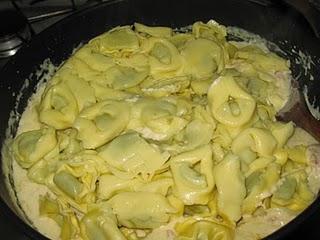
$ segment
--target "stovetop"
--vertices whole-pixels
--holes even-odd
[[[34,34],[38,34],[43,30],[77,10],[91,6],[99,3],[104,1],[102,0],[22,0],[12,1],[0,0],[0,10],[16,10],[21,11],[24,16],[28,19],[33,30]],[[0,208],[0,239],[21,240],[32,240],[23,233],[2,213]],[[0,70],[6,63],[10,57],[6,58],[0,58]]]
[[[67,16],[78,10],[89,7],[96,4],[107,1],[109,0],[18,0],[6,1],[0,0],[0,10],[12,10],[17,11],[23,15],[28,21],[31,27],[32,34],[37,34],[48,27]],[[0,58],[0,70],[10,58],[10,57],[5,58]],[[7,28],[10,24],[5,23]],[[7,20],[10,22],[10,19]]]

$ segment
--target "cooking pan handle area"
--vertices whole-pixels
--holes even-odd
[[[294,8],[302,14],[308,22],[313,30],[313,31],[317,37],[318,38],[320,38],[320,11],[312,4],[307,0],[283,0],[286,4]]]
[[[314,3],[312,3],[308,0],[284,0],[280,1],[276,0],[248,0],[251,2],[264,6],[270,6],[283,3],[293,8],[302,14],[309,24],[317,38],[320,38],[320,13],[319,9],[317,9],[316,5],[320,5],[320,1],[318,0],[314,0]]]

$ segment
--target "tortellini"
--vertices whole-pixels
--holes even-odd
[[[186,127],[182,133],[183,133],[183,140],[182,140],[185,144],[181,147],[182,149],[181,151],[187,150],[191,150],[195,148],[209,143],[212,137],[213,127],[212,125],[206,122],[202,121],[198,119],[195,119],[190,122]]]
[[[136,133],[134,132],[129,132],[119,136],[113,140],[113,141],[99,149],[99,155],[114,169],[115,173],[119,171],[122,172],[131,178],[141,173],[143,178],[148,178],[152,176],[156,171],[161,169],[169,157],[169,153],[162,153],[157,147],[153,146],[147,142]]]
[[[199,39],[188,41],[185,46],[182,53],[186,60],[185,71],[187,74],[191,74],[194,78],[199,79],[207,78],[213,75],[213,73],[217,71],[220,72],[224,69],[224,60],[223,51],[221,47],[216,42],[205,39],[199,38]]]
[[[57,143],[56,134],[55,130],[50,127],[48,128],[44,128],[42,129],[25,132],[16,137],[12,145],[12,150],[16,161],[24,168],[29,168],[38,161],[51,151],[55,147]]]
[[[60,199],[53,199],[49,196],[48,195],[44,196],[40,196],[39,203],[39,212],[41,217],[46,216],[52,218],[58,225],[61,229],[60,237],[62,240],[75,239],[79,238],[80,236],[80,228],[79,223],[75,214],[75,213],[67,211],[68,206],[64,203],[60,201],[58,200]]]
[[[147,99],[139,99],[133,106],[131,111],[131,119],[129,123],[127,128],[134,130],[142,134],[144,138],[156,140],[167,140],[177,134],[187,125],[188,121],[183,116],[188,113],[188,107],[180,106],[179,102],[175,101],[170,101],[170,99]]]
[[[207,23],[197,22],[181,31],[159,26],[152,27],[137,23],[132,26],[118,26],[84,44],[61,66],[47,84],[41,97],[32,106],[33,120],[38,122],[33,130],[23,128],[13,141],[11,147],[12,155],[31,181],[45,186],[49,193],[39,198],[39,212],[41,216],[53,219],[61,229],[60,240],[119,240],[156,239],[197,240],[240,239],[252,225],[253,221],[257,220],[259,227],[276,213],[284,213],[284,223],[305,209],[316,197],[320,188],[319,144],[291,122],[285,123],[277,120],[277,115],[290,97],[290,65],[287,61],[257,44],[245,42],[232,42],[227,39],[228,29],[212,20]],[[247,236],[264,236],[272,230],[261,233],[259,228]],[[281,226],[278,222],[273,228]],[[278,214],[275,219],[281,219]]]
[[[206,109],[201,106],[198,106],[193,109],[193,117],[192,115],[193,120],[188,123],[183,130],[179,132],[179,134],[174,137],[176,144],[164,145],[163,147],[171,153],[175,154],[188,151],[207,144],[210,142],[213,137],[213,131],[216,126],[215,121],[210,115],[210,114]]]
[[[110,174],[107,174],[100,176],[99,180],[98,193],[98,197],[102,199],[109,199],[116,194],[121,192],[132,191],[141,191],[146,192],[159,193],[166,197],[169,189],[173,184],[173,179],[169,176],[162,176],[150,182],[146,183],[138,179],[122,179],[114,175]]]
[[[90,41],[90,45],[93,45],[94,48],[104,54],[119,54],[129,52],[134,52],[138,50],[139,48],[139,40],[137,34],[128,26],[123,26],[125,27],[121,27],[115,28],[106,33],[101,35],[94,39]]]
[[[93,88],[84,80],[83,79],[73,75],[68,75],[70,76],[66,76],[65,82],[68,86],[76,99],[78,108],[79,112],[80,111],[85,108],[88,107],[93,104],[97,102],[95,97]]]
[[[231,62],[231,65],[244,75],[248,81],[247,87],[253,96],[268,105],[272,105],[275,109],[277,111],[284,107],[289,98],[291,88],[290,84],[287,80],[288,76],[290,75],[289,64],[286,60],[281,58],[273,53],[267,52],[255,46],[244,46],[234,53],[234,58]]]
[[[148,75],[148,70],[141,71],[137,71],[136,69],[128,67],[122,66],[116,66],[109,68],[106,77],[106,81],[107,85],[110,85],[113,89],[120,90],[126,89],[137,85],[145,79]]]
[[[182,57],[179,53],[178,49],[169,41],[163,38],[151,37],[145,41],[142,46],[142,53],[149,53],[150,73],[153,76],[157,76],[157,75],[179,70],[182,66]]]
[[[138,23],[134,23],[134,27],[136,31],[141,33],[145,33],[152,36],[157,37],[163,37],[167,38],[171,36],[173,31],[171,28],[167,27],[151,27]]]
[[[176,239],[179,240],[196,240],[200,239],[217,240],[229,240],[233,239],[234,233],[232,228],[222,223],[216,222],[210,219],[201,219],[199,220],[191,218],[187,218],[181,223],[176,223],[175,229],[179,235]]]
[[[83,61],[85,63],[91,68],[96,71],[103,72],[115,65],[115,64],[112,57],[107,56],[95,51],[91,48],[88,46],[84,46],[77,51],[74,56],[79,59]]]
[[[211,20],[206,23],[206,24],[202,22],[195,22],[192,26],[192,31],[196,38],[203,38],[218,41],[220,40],[223,43],[225,40],[226,35],[227,37],[227,30],[225,26],[218,24],[216,21],[212,20]]]
[[[298,171],[289,173],[288,172],[288,176],[284,177],[281,180],[279,185],[277,189],[271,199],[271,205],[274,207],[285,207],[291,210],[296,211],[300,211],[306,208],[311,203],[314,198],[314,194],[310,188],[307,182],[307,176],[305,170]]]
[[[76,154],[82,151],[83,149],[81,146],[79,141],[75,139],[77,131],[73,129],[69,129],[61,132],[57,132],[57,143],[55,147],[39,161],[33,165],[28,171],[28,177],[33,181],[40,184],[44,184],[49,176],[53,173],[62,165],[64,160],[68,158],[71,155]],[[62,161],[57,161],[58,158]]]
[[[142,192],[125,192],[123,193],[119,193],[109,200],[109,202],[121,225],[131,228],[156,228],[168,222],[170,218],[170,213],[174,213],[176,212],[175,208],[171,206],[169,202],[165,197],[160,194],[156,193]]]
[[[76,117],[79,112],[79,108],[77,102],[77,100],[71,90],[66,83],[63,82],[53,85],[48,88],[43,96],[43,98],[39,107],[39,117],[40,121],[44,123],[57,129],[63,129],[71,127]]]
[[[238,221],[241,217],[242,213],[241,210],[241,206],[246,195],[245,180],[240,168],[240,162],[239,158],[235,155],[229,153],[214,169],[213,173],[217,188],[218,194],[217,202],[218,206],[218,210],[221,215],[230,221]]]
[[[244,219],[242,223],[240,223],[235,232],[235,240],[248,239],[262,239],[273,233],[275,229],[278,229],[292,220],[295,216],[294,212],[285,208],[269,208],[263,212],[254,216],[250,216]]]
[[[287,123],[283,123],[277,122],[271,128],[272,135],[276,138],[277,142],[277,146],[278,148],[282,148],[287,142],[289,138],[293,135],[294,131],[294,124],[291,122]]]
[[[99,157],[95,151],[89,150],[86,150],[70,156],[66,160],[61,159],[55,166],[46,166],[41,170],[49,172],[45,178],[45,183],[53,193],[62,198],[69,204],[82,213],[87,211],[87,205],[95,202],[96,198],[95,194],[96,188],[96,183],[100,174],[106,174],[110,172],[102,158]],[[51,167],[55,167],[55,171],[52,171]]]
[[[106,203],[101,203],[100,205],[96,206],[83,217],[80,224],[81,230],[82,235],[84,239],[89,240],[100,240],[107,239],[122,240],[126,240],[126,239],[117,226],[117,219],[112,210],[110,206]]]
[[[249,63],[251,63],[258,68],[261,68],[262,70],[275,72],[280,71],[288,71],[288,62],[284,59],[280,57],[273,53],[266,53],[262,50],[256,47],[252,47],[248,46],[249,47],[243,48],[237,52],[235,57],[237,58],[244,59],[248,60]]]
[[[145,95],[149,96],[158,97],[163,97],[168,96],[171,94],[179,93],[182,92],[189,86],[190,82],[190,76],[186,75],[187,76],[181,76],[164,78],[159,81],[159,79],[151,77],[147,78],[146,80],[142,82],[141,86],[141,90],[143,91]]]
[[[232,143],[231,148],[233,152],[237,154],[239,153],[244,149],[248,147],[253,151],[261,155],[261,156],[265,156],[272,155],[277,145],[277,141],[271,133],[271,132],[266,129],[258,128],[248,128],[243,131],[236,137]]]
[[[208,99],[213,116],[220,122],[228,126],[233,127],[237,127],[243,125],[248,122],[251,118],[254,112],[256,107],[256,103],[252,96],[239,86],[239,85],[232,76],[222,76],[215,80],[210,87],[208,91]]]
[[[77,178],[70,174],[64,171],[63,171],[56,173],[53,180],[56,185],[65,193],[71,197],[74,198],[79,195],[82,192],[83,186],[80,181],[77,180]]]
[[[214,179],[212,171],[213,170],[212,159],[212,152],[210,147],[207,145],[189,152],[185,152],[172,158],[170,166],[174,181],[173,193],[179,198],[187,205],[200,204],[207,204],[211,196],[214,185]]]
[[[246,184],[248,193],[242,204],[242,211],[246,214],[252,214],[255,209],[259,206],[264,198],[269,197],[272,189],[278,181],[280,176],[280,165],[273,163],[268,165],[264,171],[260,171],[258,170],[252,173],[246,180]]]
[[[88,149],[96,148],[104,144],[120,134],[126,127],[129,120],[129,115],[130,107],[125,103],[119,101],[105,100],[85,109],[79,114],[74,123],[74,127],[78,130],[78,139],[82,141],[83,146]]]
[[[224,70],[225,64],[228,58],[228,54],[223,47],[226,35],[226,29],[222,26],[213,21],[210,21],[206,24],[199,22],[194,23],[192,27],[192,31],[196,38],[195,40],[191,40],[186,43],[182,53],[186,58],[187,64],[186,62],[185,71],[190,74],[196,79],[202,79],[207,78],[212,76],[215,71],[219,73]]]

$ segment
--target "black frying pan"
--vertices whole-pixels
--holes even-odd
[[[318,66],[320,62],[320,40],[316,38],[311,28],[303,17],[299,13],[284,6],[263,6],[244,0],[225,0],[221,1],[207,0],[193,0],[187,1],[161,0],[157,1],[145,0],[116,0],[107,2],[75,14],[54,25],[35,37],[29,44],[25,46],[9,61],[0,74],[0,101],[1,105],[0,126],[0,136],[1,144],[5,139],[5,134],[8,124],[9,115],[16,103],[16,97],[12,93],[20,90],[26,78],[30,79],[30,85],[22,91],[22,95],[17,107],[17,112],[22,113],[39,79],[35,76],[30,76],[46,58],[50,58],[53,63],[57,65],[69,57],[73,49],[79,45],[115,26],[139,22],[149,25],[163,25],[175,28],[185,26],[199,20],[206,21],[213,19],[225,25],[237,26],[258,34],[281,47],[284,52],[280,53],[291,60],[293,75],[301,89],[305,84],[309,91],[309,97],[311,101],[320,89],[320,70]],[[312,228],[309,224],[316,221],[315,216],[320,216],[320,198],[318,197],[315,202],[289,224],[268,237],[268,239],[281,239],[285,238],[294,239],[303,231],[307,231]],[[10,219],[27,235],[32,239],[47,239],[19,218],[4,183],[4,179],[2,175],[0,186],[0,211]],[[310,125],[318,140],[320,135],[319,124],[313,120],[309,113],[301,110],[291,116],[296,120],[298,124],[310,129]],[[295,63],[296,55],[291,50],[293,46],[307,54],[310,54],[314,64],[306,75],[300,74],[303,70],[300,65]],[[11,129],[14,134],[18,125],[17,120]],[[309,73],[313,75],[315,79],[309,82]],[[304,110],[304,104],[296,107]],[[318,219],[320,225],[320,217]]]

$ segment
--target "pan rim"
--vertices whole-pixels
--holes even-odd
[[[318,196],[311,205],[310,205],[290,222],[268,236],[264,239],[278,239],[283,238],[286,236],[299,226],[315,213],[316,210],[320,208],[320,197]],[[4,215],[11,219],[23,232],[25,234],[34,239],[49,239],[25,222],[8,206],[4,200],[0,196],[0,206],[3,211]],[[43,31],[36,35],[32,41],[34,41],[44,36],[53,29],[67,22],[72,20],[76,16],[80,16],[89,12],[94,11],[102,6],[106,6],[123,2],[130,2],[130,0],[111,0],[94,5],[87,8],[79,10],[71,14],[55,23]],[[22,47],[21,51],[20,51],[14,56],[9,60],[3,68],[4,69],[8,66],[23,54],[23,49],[27,48],[30,45],[28,44]]]

